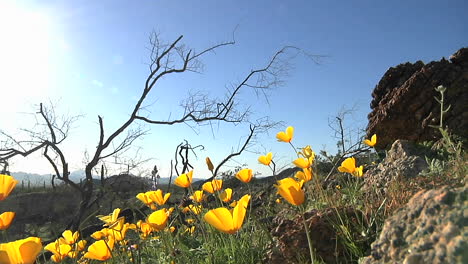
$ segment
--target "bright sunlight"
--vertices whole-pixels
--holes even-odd
[[[0,80],[0,89],[2,92],[2,97],[6,97],[7,100],[2,100],[5,105],[1,108],[14,111],[17,107],[11,103],[21,98],[37,98],[43,95],[47,94],[50,76],[50,67],[49,63],[51,27],[50,19],[45,13],[27,9],[16,2],[10,1],[2,1],[0,4],[0,26],[2,34],[2,40],[0,43],[0,72],[2,72],[2,77]]]

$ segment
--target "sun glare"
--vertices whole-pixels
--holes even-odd
[[[0,4],[0,32],[2,32],[2,40],[0,43],[0,70],[2,77],[0,80],[0,92],[3,104],[2,109],[14,110],[19,102],[24,102],[39,98],[43,98],[48,92],[48,88],[50,84],[50,39],[51,22],[46,13],[28,9],[12,1],[2,1]]]

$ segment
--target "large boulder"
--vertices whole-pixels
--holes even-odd
[[[132,195],[141,192],[149,191],[151,187],[151,183],[149,179],[144,177],[138,177],[133,175],[125,174],[121,174],[117,175],[111,176],[105,179],[104,185],[110,188],[113,192],[120,194],[127,194]]]
[[[57,232],[62,233],[66,226],[73,219],[74,214],[69,212],[76,212],[79,208],[80,198],[80,194],[67,186],[63,186],[55,191],[49,191],[25,193],[18,193],[10,195],[8,198],[0,203],[0,212],[11,211],[16,213],[13,223],[6,232],[11,240],[23,238],[27,236],[41,236],[41,238],[46,240],[55,236]]]
[[[446,186],[439,189],[427,191],[420,191],[411,198],[407,205],[399,210],[386,221],[379,237],[372,245],[371,255],[363,259],[362,264],[379,263],[402,263],[406,264],[441,263],[468,263],[468,191],[467,186],[458,188],[451,188]]]
[[[316,258],[320,259],[325,263],[357,263],[357,258],[353,261],[342,239],[340,239],[336,226],[343,224],[343,230],[347,230],[353,238],[358,237],[360,247],[367,248],[370,246],[370,241],[361,235],[356,227],[359,225],[359,221],[364,217],[361,211],[351,208],[328,208],[321,210],[312,210],[305,213],[305,218],[309,228],[314,252]],[[288,219],[283,214],[279,214],[271,220],[271,234],[274,240],[267,252],[263,263],[280,264],[290,264],[307,262],[310,258],[309,249],[302,216],[298,215],[292,219]],[[347,223],[342,223],[341,219],[347,219]]]
[[[377,148],[388,148],[397,139],[404,139],[416,142],[429,141],[440,137],[438,130],[429,125],[439,125],[440,106],[434,98],[441,95],[433,89],[443,84],[447,89],[445,93],[445,107],[451,105],[450,111],[444,116],[444,123],[452,133],[465,137],[468,130],[468,109],[467,105],[468,99],[468,48],[462,48],[450,57],[450,61],[444,59],[426,64],[420,61],[413,63],[405,63],[389,69],[384,75],[372,93],[371,112],[368,116],[367,136],[369,137],[374,134],[378,135]]]
[[[404,140],[396,140],[392,145],[391,149],[389,150],[385,159],[376,166],[370,167],[364,176],[364,190],[369,191],[374,191],[378,190],[385,194],[390,183],[396,180],[402,181],[410,179],[415,177],[429,167],[425,159],[425,149],[411,142]]]

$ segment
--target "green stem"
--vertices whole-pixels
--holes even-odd
[[[3,230],[2,233],[3,238],[5,242],[3,243],[7,243],[10,242],[7,232],[7,230]]]
[[[293,149],[297,156],[297,150],[291,142],[289,142],[289,143]]]
[[[441,93],[441,100],[440,107],[441,105],[440,116],[440,123],[439,127],[442,128],[443,128],[443,123],[444,107],[443,109],[444,105],[444,93],[443,91],[439,92]]]
[[[305,210],[300,210],[302,211],[301,214],[303,221],[305,230],[308,243],[310,256],[311,262],[313,264],[314,264],[314,257],[312,241],[311,239],[308,225],[306,221],[305,214]]]
[[[270,165],[268,165],[272,171],[273,175],[275,179],[275,181],[278,181],[276,174],[276,165],[274,161],[272,159],[271,163],[273,164],[273,168],[270,163]]]
[[[246,183],[248,188],[248,190],[250,197],[251,197],[248,205],[249,207],[249,214],[247,220],[247,222],[250,222],[251,218],[252,204],[252,193],[251,188],[249,184],[250,183]]]
[[[235,253],[234,247],[233,244],[233,236],[231,235],[229,235],[230,245],[232,259],[234,259]]]

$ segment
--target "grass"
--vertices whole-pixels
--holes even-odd
[[[113,256],[107,263],[263,263],[268,249],[274,242],[274,238],[269,231],[269,221],[280,213],[282,217],[292,219],[299,214],[298,208],[284,201],[280,204],[276,203],[277,196],[271,185],[272,179],[255,179],[250,183],[244,184],[233,178],[224,182],[224,188],[231,186],[236,188],[235,199],[250,191],[252,197],[251,204],[241,230],[234,234],[224,234],[202,220],[202,216],[210,209],[220,206],[214,195],[202,204],[204,208],[201,214],[185,213],[179,203],[184,196],[184,190],[180,188],[172,188],[171,202],[164,206],[175,208],[167,225],[177,228],[172,232],[167,228],[158,232],[154,232],[144,240],[138,230],[131,230],[127,233],[125,241],[117,244],[112,252]],[[340,184],[333,189],[323,184],[323,176],[318,174],[310,181],[303,185],[306,196],[304,210],[334,210],[335,214],[328,214],[327,220],[335,231],[337,244],[348,263],[357,263],[360,258],[368,254],[370,245],[379,233],[386,218],[406,203],[413,194],[420,190],[434,188],[444,185],[461,186],[464,182],[464,177],[467,167],[467,156],[464,152],[462,156],[444,155],[443,170],[431,168],[420,176],[410,179],[396,179],[390,182],[386,194],[366,193],[361,190],[363,179],[339,173],[334,176],[339,179]],[[109,194],[108,199],[113,201],[113,207],[127,206],[136,210],[142,206],[141,202],[135,199],[119,201]],[[300,263],[310,263],[309,253],[298,251],[296,261]],[[36,226],[32,223],[29,228],[35,230],[29,232],[40,236],[48,232],[44,227]],[[76,259],[66,258],[62,263],[77,263]],[[38,263],[53,263],[43,257],[38,259]],[[315,254],[314,263],[321,263],[320,256]],[[196,219],[192,224],[187,223],[188,218]],[[142,212],[147,215],[153,211],[146,209]],[[21,195],[16,193],[12,198],[20,199]],[[193,233],[185,229],[195,227]],[[87,263],[101,263],[96,260],[92,260]],[[88,238],[88,245],[95,240]],[[92,217],[90,222],[98,221]],[[168,186],[159,186],[164,190]]]
[[[157,206],[157,210],[164,208],[172,211],[163,224],[158,224],[158,228],[147,218],[136,215],[148,216],[156,211],[145,207],[137,198],[119,199],[120,195],[108,191],[98,206],[92,211],[80,230],[83,235],[85,226],[100,223],[95,216],[104,212],[110,212],[114,208],[131,208],[135,214],[132,222],[114,219],[109,225],[115,234],[104,237],[108,247],[95,250],[90,245],[96,240],[86,236],[88,247],[83,249],[75,258],[65,257],[61,263],[101,263],[102,261],[82,257],[87,251],[101,255],[109,250],[112,257],[101,256],[109,263],[204,263],[208,264],[251,263],[266,263],[272,252],[287,253],[292,258],[282,261],[286,263],[323,263],[324,261],[338,263],[358,263],[359,259],[369,254],[371,244],[379,234],[385,220],[406,203],[417,191],[435,188],[445,185],[461,186],[465,184],[468,167],[467,156],[458,140],[454,140],[445,130],[439,127],[443,138],[438,142],[421,144],[429,165],[428,170],[411,179],[397,178],[390,181],[386,191],[363,191],[363,178],[358,175],[358,167],[347,168],[348,173],[339,173],[335,170],[332,174],[333,184],[324,181],[330,174],[325,170],[336,167],[331,161],[342,162],[336,157],[326,159],[318,157],[312,165],[313,175],[312,179],[302,182],[300,190],[296,193],[290,193],[291,189],[280,194],[283,199],[278,203],[277,189],[273,185],[276,181],[293,175],[277,175],[261,179],[253,179],[248,183],[242,183],[233,177],[223,181],[223,188],[230,188],[234,190],[233,201],[238,200],[246,194],[251,196],[244,218],[235,213],[232,217],[234,223],[241,221],[241,229],[231,234],[220,232],[219,228],[208,223],[205,217],[206,213],[219,208],[233,208],[229,203],[220,201],[217,193],[207,195],[207,199],[199,202],[189,200],[189,195],[199,188],[199,184],[193,184],[187,189],[171,186],[171,198],[166,204]],[[272,219],[285,219],[297,224],[290,230],[282,230],[286,234],[303,235],[289,239],[307,239],[308,247],[289,248],[290,252],[280,252],[285,248],[278,248],[280,238],[271,231],[275,226]],[[330,236],[327,241],[333,243],[328,252],[324,252],[320,234],[305,223],[305,219],[321,223]],[[56,226],[52,225],[49,229],[30,223],[30,233],[40,237],[52,237],[46,232],[52,232],[58,237]],[[378,161],[380,154],[358,156],[358,166],[360,160],[370,163]],[[291,144],[297,157],[313,159],[312,154],[304,148],[298,154],[295,147]],[[37,259],[37,263],[53,263],[43,254]],[[189,204],[202,207],[201,212],[187,209]],[[21,199],[21,192],[16,190],[11,199]],[[223,226],[231,218],[224,216],[220,217]],[[65,194],[68,187],[63,186],[53,192],[61,191]],[[293,137],[283,132],[283,137],[287,140]],[[118,232],[123,238],[120,242],[114,232]],[[163,190],[169,190],[168,186],[157,186]],[[296,203],[303,194],[305,200]],[[240,208],[238,204],[234,211],[241,212]],[[145,223],[152,227],[144,230]],[[8,236],[8,231],[2,231],[4,236]],[[288,194],[295,200],[287,199]],[[140,217],[144,222],[137,222]]]

